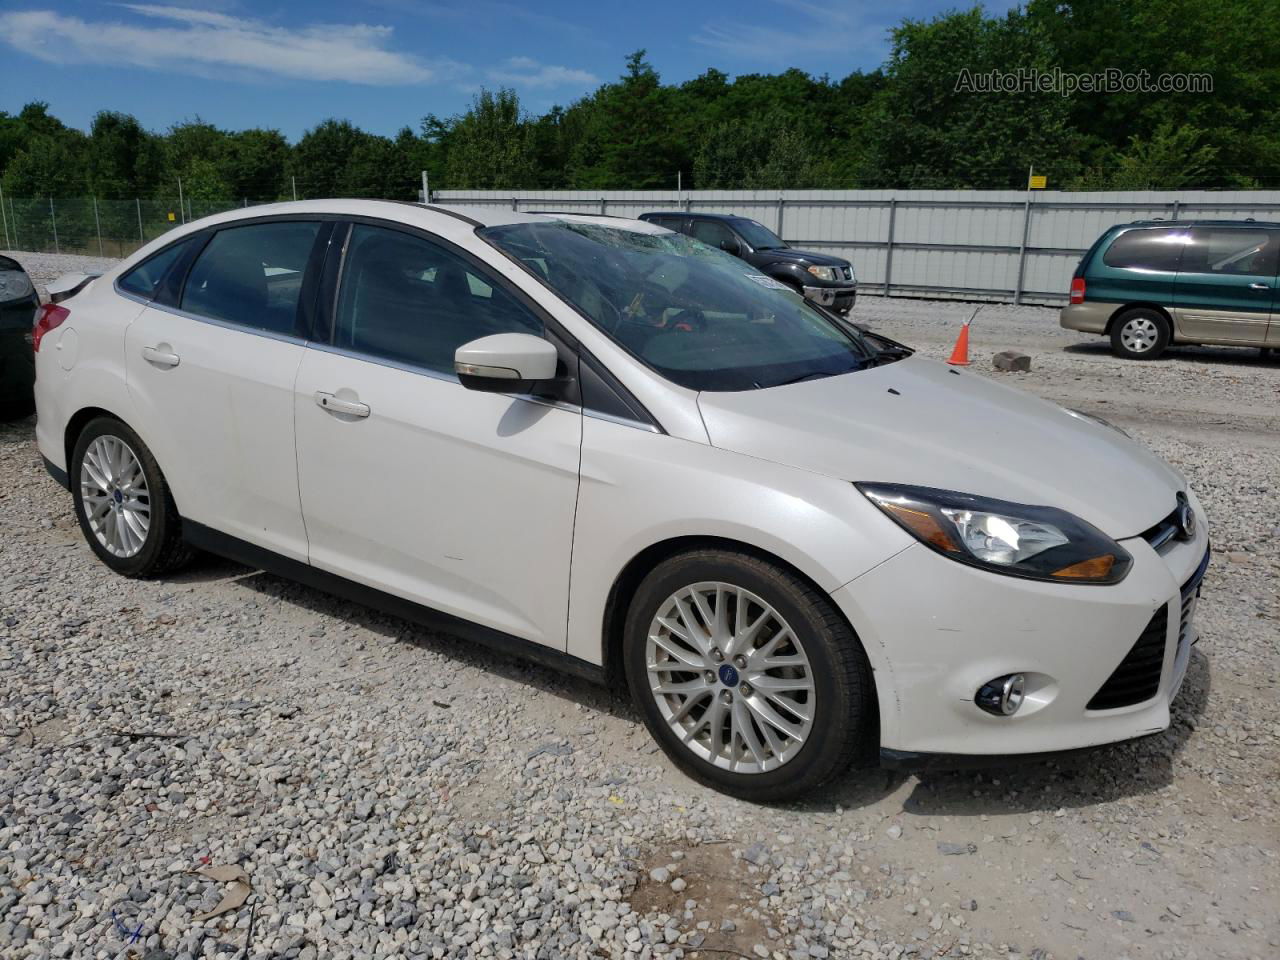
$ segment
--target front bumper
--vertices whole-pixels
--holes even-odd
[[[1008,577],[953,562],[917,543],[832,594],[855,628],[874,666],[880,704],[881,746],[889,760],[939,755],[992,758],[1073,750],[1145,736],[1168,728],[1171,704],[1184,679],[1195,639],[1194,598],[1184,611],[1183,586],[1194,584],[1208,550],[1207,525],[1197,504],[1201,522],[1192,541],[1173,541],[1158,552],[1139,537],[1122,542],[1135,560],[1127,579],[1113,586],[1063,585]],[[1145,701],[1112,709],[1089,709],[1088,705],[1126,657],[1163,606],[1167,616],[1157,692]],[[974,704],[974,693],[986,680],[1019,672],[1027,677],[1026,702],[1013,717],[992,717]]]
[[[847,285],[845,286],[803,286],[803,294],[806,299],[838,313],[848,313],[852,308],[856,300],[857,285]]]

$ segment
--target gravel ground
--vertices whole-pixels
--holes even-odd
[[[123,581],[95,561],[76,528],[68,496],[42,472],[29,420],[0,428],[0,930],[0,957],[28,957],[758,957],[779,960],[964,956],[1064,960],[1280,956],[1280,724],[1277,692],[1280,542],[1280,370],[1251,351],[1185,349],[1155,363],[1121,363],[1091,339],[1059,330],[1051,309],[985,307],[972,326],[976,369],[985,370],[995,350],[1018,347],[1033,355],[1031,373],[1001,374],[1038,394],[1112,418],[1185,471],[1209,509],[1217,552],[1198,612],[1202,636],[1167,734],[1079,756],[1002,770],[909,776],[863,771],[803,803],[773,808],[748,805],[699,788],[669,768],[622,695],[507,659],[264,574],[211,558],[164,582]],[[969,306],[863,298],[856,314],[875,329],[944,357]],[[242,867],[252,888],[244,905],[201,921],[234,886],[197,873],[207,865]],[[40,282],[83,261],[21,254]]]

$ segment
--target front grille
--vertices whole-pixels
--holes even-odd
[[[1105,710],[1139,704],[1155,696],[1159,688],[1165,652],[1169,608],[1165,605],[1159,608],[1124,659],[1087,705],[1088,710]]]
[[[1142,538],[1148,542],[1154,549],[1158,549],[1176,537],[1180,530],[1177,507],[1170,514],[1141,534]]]

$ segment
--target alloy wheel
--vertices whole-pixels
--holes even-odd
[[[649,627],[645,651],[648,687],[663,718],[683,745],[705,761],[735,773],[763,773],[780,767],[801,751],[813,727],[815,698],[812,670],[802,642],[778,611],[756,594],[726,582],[701,582],[681,588],[661,603]]]
[[[145,474],[138,456],[123,439],[109,435],[95,437],[86,449],[80,465],[80,485],[84,511],[89,526],[101,546],[116,557],[129,558],[138,554],[146,543],[151,521],[151,502]]]
[[[1135,353],[1144,353],[1152,349],[1158,341],[1159,333],[1157,326],[1149,317],[1139,316],[1127,320],[1122,327],[1120,337],[1125,348]]]

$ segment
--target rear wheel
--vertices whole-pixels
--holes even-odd
[[[131,428],[116,419],[101,417],[90,421],[77,439],[68,468],[76,512],[83,534],[96,555],[115,572],[131,577],[149,577],[173,571],[193,555],[181,538],[181,520],[163,475],[148,448]]]
[[[1171,340],[1172,332],[1168,318],[1160,311],[1150,308],[1134,308],[1117,317],[1112,326],[1111,339],[1113,350],[1118,356],[1130,359],[1154,359],[1163,352]]]
[[[675,764],[698,782],[745,799],[774,802],[806,794],[845,770],[858,754],[875,745],[874,695],[869,665],[856,637],[826,597],[786,569],[744,553],[702,549],[664,561],[644,580],[630,606],[624,639],[627,673],[632,695],[653,736]]]

